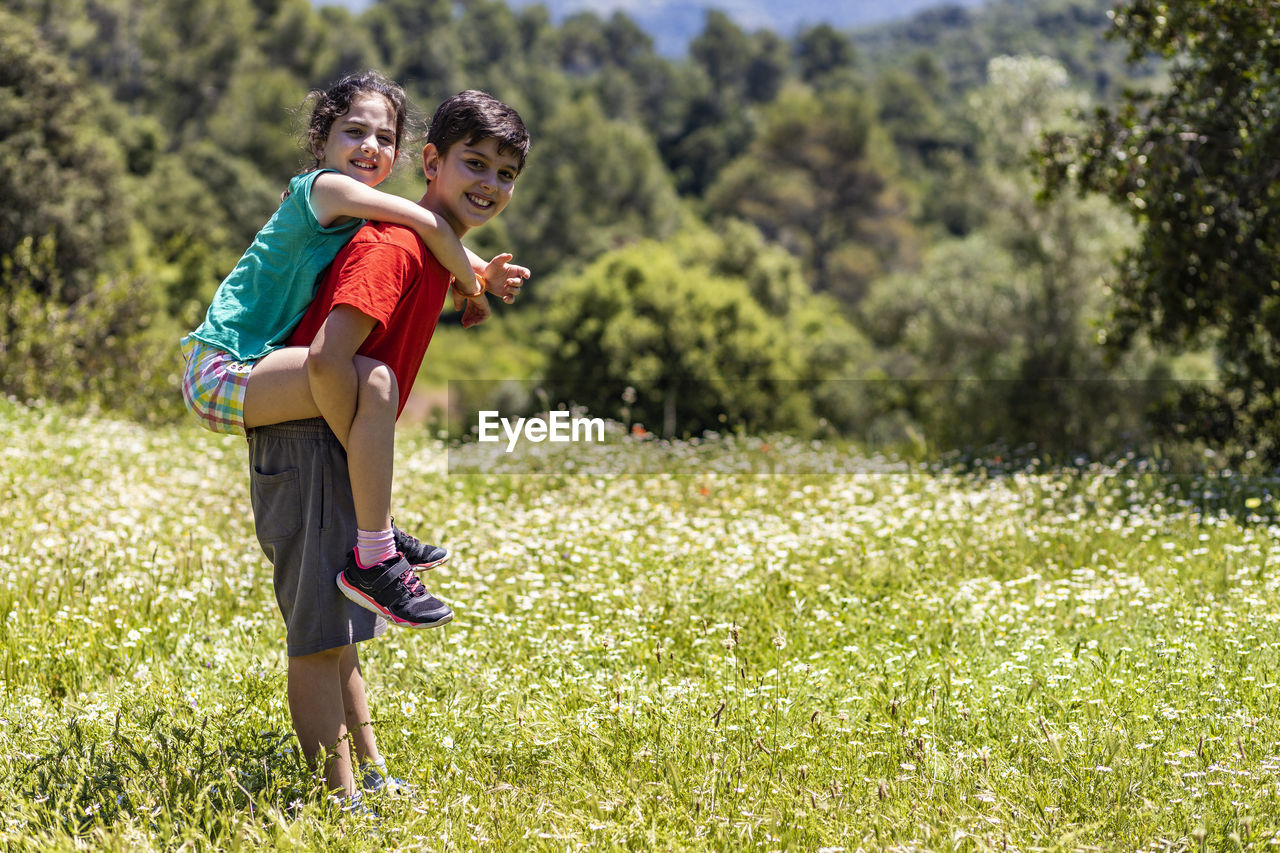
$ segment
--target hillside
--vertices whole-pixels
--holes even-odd
[[[620,11],[631,18],[653,37],[658,52],[669,57],[684,54],[689,42],[702,31],[707,7],[723,10],[740,26],[749,30],[769,29],[787,37],[808,24],[827,23],[843,31],[901,20],[906,17],[945,5],[964,7],[978,7],[986,0],[954,0],[945,4],[935,0],[903,0],[889,5],[877,0],[847,0],[833,4],[827,0],[797,0],[784,4],[752,0],[513,0],[509,5],[521,7],[539,3],[548,8],[553,20],[558,21],[579,12],[590,12],[604,18]],[[374,6],[374,0],[313,0],[315,6],[337,5],[358,12]]]

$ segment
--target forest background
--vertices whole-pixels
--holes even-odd
[[[22,401],[49,400],[156,422],[179,418],[177,337],[197,325],[215,288],[274,208],[287,179],[301,168],[305,93],[353,70],[377,67],[404,85],[424,118],[439,100],[463,88],[482,88],[517,107],[530,127],[535,146],[509,212],[468,240],[481,255],[508,250],[535,272],[523,298],[474,332],[444,322],[419,380],[429,402],[450,379],[499,379],[501,400],[512,409],[567,402],[671,436],[732,429],[846,437],[873,444],[933,449],[1000,442],[1107,455],[1157,435],[1222,441],[1248,434],[1254,397],[1205,392],[1223,374],[1257,380],[1266,371],[1224,359],[1233,317],[1199,309],[1207,321],[1180,327],[1125,282],[1165,282],[1139,262],[1152,243],[1142,192],[1148,178],[1116,168],[1134,119],[1132,86],[1166,93],[1183,82],[1176,63],[1197,41],[1133,28],[1157,17],[1148,2],[1131,3],[1129,42],[1106,37],[1116,24],[1109,0],[993,0],[981,8],[943,7],[897,23],[849,32],[818,24],[789,35],[745,29],[713,10],[683,56],[664,56],[631,18],[580,13],[557,22],[538,4],[514,9],[494,0],[381,0],[361,13],[294,0],[8,0],[0,14],[0,265],[0,392]],[[415,199],[422,187],[414,145],[387,189]],[[1245,2],[1270,28],[1258,46],[1274,51],[1274,4]],[[1189,252],[1175,231],[1162,257]],[[1255,258],[1263,292],[1275,286]]]

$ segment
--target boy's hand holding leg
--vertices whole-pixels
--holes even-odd
[[[491,312],[486,295],[482,292],[478,297],[466,299],[461,322],[464,328],[469,328],[485,321],[491,316]]]

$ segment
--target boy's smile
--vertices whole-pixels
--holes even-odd
[[[434,144],[428,144],[423,151],[424,172],[429,183],[424,202],[435,212],[445,218],[459,235],[484,224],[499,214],[511,199],[519,170],[518,159],[512,153],[499,153],[499,140],[489,137],[474,143],[457,142],[442,158]]]

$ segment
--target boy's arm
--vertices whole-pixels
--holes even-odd
[[[382,192],[344,175],[327,171],[315,179],[310,196],[312,209],[321,225],[326,226],[343,216],[399,224],[415,230],[439,262],[455,277],[457,292],[478,298],[483,296],[483,289],[475,274],[470,257],[451,227],[437,216],[416,203],[390,193]]]
[[[376,325],[375,320],[349,305],[336,305],[322,324],[310,346],[306,362],[312,396],[321,414],[345,448],[356,410],[358,391],[358,377],[354,361],[355,354]]]

